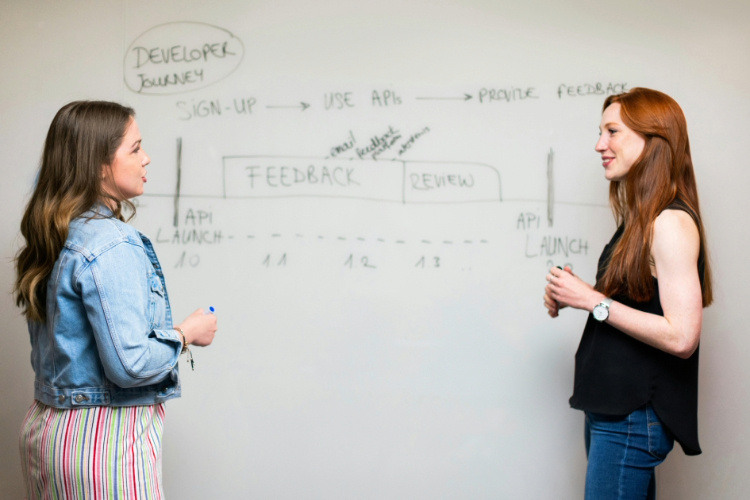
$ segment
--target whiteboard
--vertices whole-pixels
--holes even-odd
[[[195,372],[182,362],[183,398],[168,402],[164,446],[164,478],[167,495],[188,498],[580,498],[585,470],[581,413],[568,408],[575,351],[586,315],[569,310],[553,322],[542,305],[544,276],[551,265],[571,265],[576,273],[592,282],[599,253],[614,230],[606,183],[594,150],[603,97],[637,86],[657,88],[677,98],[687,114],[718,289],[716,305],[706,311],[702,350],[700,424],[704,456],[689,459],[676,450],[659,471],[660,493],[667,498],[705,498],[721,490],[727,499],[750,485],[736,464],[747,460],[748,435],[739,426],[749,409],[735,394],[750,381],[742,353],[748,350],[736,307],[748,293],[734,272],[748,234],[738,216],[746,206],[747,169],[736,167],[745,150],[736,136],[750,115],[746,94],[749,7],[738,1],[707,7],[698,2],[636,3],[627,13],[584,2],[391,2],[225,2],[211,6],[198,2],[42,2],[43,6],[7,1],[2,56],[2,144],[12,161],[4,163],[3,282],[11,288],[19,222],[35,173],[46,129],[56,109],[72,99],[112,99],[134,107],[150,161],[146,194],[138,199],[134,225],[152,239],[162,263],[177,322],[197,307],[215,306],[220,329],[211,348],[194,349]],[[21,494],[15,435],[33,392],[25,327],[9,296],[2,301],[6,347],[2,352],[1,494],[15,498]],[[723,383],[729,376],[740,383],[730,390]]]

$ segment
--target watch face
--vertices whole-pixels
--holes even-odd
[[[593,311],[593,315],[596,320],[601,322],[607,319],[609,311],[607,307],[601,304],[599,304],[594,307]]]

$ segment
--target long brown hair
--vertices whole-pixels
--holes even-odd
[[[612,104],[619,102],[621,118],[624,124],[645,138],[644,150],[623,180],[610,182],[610,203],[618,224],[624,224],[624,232],[614,249],[606,271],[595,287],[608,296],[623,294],[637,301],[649,300],[654,294],[654,282],[651,272],[651,238],[656,217],[671,204],[679,204],[692,216],[699,230],[700,244],[699,266],[703,273],[700,277],[703,307],[708,306],[712,301],[711,273],[707,256],[705,233],[700,213],[697,189],[691,156],[685,117],[676,101],[662,92],[644,88],[634,88],[626,93],[610,96],[604,102],[603,111]]]
[[[128,201],[121,202],[105,192],[102,187],[102,176],[108,173],[102,169],[107,165],[111,165],[116,151],[121,144],[127,127],[135,114],[132,109],[113,102],[95,101],[78,101],[67,104],[58,111],[51,124],[46,138],[36,185],[22,218],[21,233],[26,242],[15,258],[17,275],[14,290],[17,305],[21,307],[27,319],[33,321],[46,321],[46,287],[49,276],[67,238],[70,221],[102,202],[112,209],[115,217],[123,221],[123,203],[134,215],[134,205]]]

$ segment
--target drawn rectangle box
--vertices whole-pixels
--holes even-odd
[[[501,191],[500,176],[496,169],[488,165],[473,163],[430,162],[418,162],[410,161],[405,163],[404,184],[404,203],[463,203],[467,202],[502,201]]]
[[[225,198],[321,197],[366,199],[380,201],[403,202],[403,164],[399,162],[390,162],[359,160],[335,160],[293,157],[247,156],[224,156],[223,161],[223,194]]]

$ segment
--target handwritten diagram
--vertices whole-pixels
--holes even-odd
[[[189,169],[183,163],[183,137],[176,138],[176,162],[175,183],[167,192],[146,194],[145,198],[172,198],[171,227],[160,225],[156,231],[158,244],[205,247],[237,242],[283,241],[352,242],[371,244],[465,246],[514,242],[496,228],[466,231],[466,224],[450,222],[450,214],[470,210],[470,219],[481,221],[486,208],[507,206],[504,171],[496,165],[473,161],[432,161],[419,145],[436,139],[436,128],[427,117],[404,126],[395,115],[389,125],[363,132],[355,125],[338,141],[327,146],[324,155],[303,156],[237,153],[230,146],[219,152],[214,168],[220,171],[221,183],[202,186],[199,193],[184,186]],[[405,106],[478,106],[483,107],[535,105],[545,99],[570,100],[627,91],[626,82],[561,83],[549,92],[532,85],[484,85],[455,93],[426,91],[407,96],[395,88],[376,87],[364,94],[345,90],[325,92],[320,104],[308,99],[263,99],[250,93],[228,97],[197,95],[193,93],[233,77],[246,56],[243,41],[227,29],[203,23],[177,22],[157,25],[138,36],[127,49],[124,60],[124,77],[127,87],[136,94],[171,100],[174,121],[192,124],[231,117],[256,117],[260,113],[276,114],[345,113],[365,106],[372,110],[403,111]],[[405,207],[429,206],[433,212],[444,214],[444,230],[452,234],[441,237],[434,233],[390,235],[354,228],[341,229],[300,227],[290,222],[262,232],[252,228],[237,228],[238,220],[228,221],[214,205],[208,208],[198,200],[215,200],[226,203],[298,200],[338,202],[345,211],[345,202],[354,200]],[[586,255],[589,245],[585,236],[556,231],[555,152],[549,146],[545,162],[537,166],[546,185],[534,199],[510,200],[518,214],[507,230],[522,235],[514,244],[525,259],[545,260],[558,256]],[[283,249],[279,251],[275,262],[285,265],[289,260]],[[418,262],[424,263],[430,260],[423,256]]]

